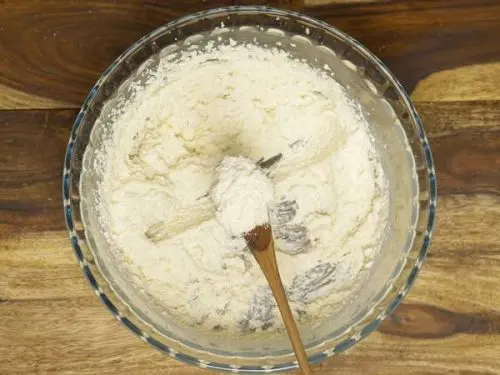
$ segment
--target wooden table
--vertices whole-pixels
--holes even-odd
[[[329,22],[357,38],[383,59],[410,92],[423,119],[435,157],[439,184],[438,223],[429,257],[417,282],[406,301],[380,329],[345,355],[335,357],[316,368],[316,374],[500,374],[500,130],[500,0],[416,0],[375,2],[318,0],[302,1],[255,1],[295,9]],[[0,374],[111,374],[117,371],[129,374],[207,374],[204,370],[189,367],[167,358],[140,341],[113,319],[91,291],[74,259],[64,225],[61,204],[61,176],[63,155],[74,117],[87,92],[102,71],[122,51],[139,37],[170,20],[187,12],[235,2],[231,1],[101,0],[0,0]]]

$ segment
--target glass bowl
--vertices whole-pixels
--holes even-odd
[[[101,176],[89,166],[102,145],[103,126],[95,126],[97,118],[108,113],[118,95],[126,95],[128,85],[139,78],[145,66],[150,66],[162,54],[189,47],[193,43],[226,40],[257,40],[262,44],[280,42],[293,56],[304,59],[313,67],[328,65],[335,74],[335,78],[359,104],[370,125],[390,183],[390,226],[381,253],[372,267],[369,279],[354,299],[325,323],[301,327],[301,334],[311,362],[317,363],[352,346],[370,334],[397,306],[408,292],[422,265],[429,247],[435,218],[436,198],[436,181],[430,148],[417,113],[404,89],[381,61],[355,40],[332,26],[301,14],[266,7],[234,6],[195,13],[169,23],[139,40],[112,63],[90,91],[74,123],[64,162],[63,187],[64,211],[71,242],[78,261],[93,290],[115,317],[141,339],[169,356],[194,366],[236,373],[268,373],[297,369],[297,364],[285,333],[246,339],[220,334],[201,333],[163,318],[151,303],[137,292],[114,260],[96,219],[95,186]],[[221,24],[225,25],[227,32],[220,33]]]

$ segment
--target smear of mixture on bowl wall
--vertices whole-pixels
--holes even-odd
[[[282,328],[282,323],[265,278],[239,232],[268,217],[272,222],[280,271],[296,320],[321,322],[353,295],[380,250],[388,217],[388,184],[368,124],[357,107],[328,70],[318,70],[278,49],[232,43],[163,56],[147,73],[145,83],[132,86],[130,98],[112,115],[112,131],[106,140],[105,150],[94,167],[99,168],[103,178],[99,186],[99,205],[100,221],[110,245],[140,290],[161,305],[169,315],[187,324],[211,330],[239,332],[270,331]],[[261,165],[257,162],[282,154],[272,166]]]

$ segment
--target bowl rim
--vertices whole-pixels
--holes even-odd
[[[108,66],[90,90],[74,122],[66,150],[64,161],[62,184],[63,207],[65,220],[74,254],[90,286],[115,318],[141,339],[160,351],[186,364],[216,371],[251,374],[260,373],[273,373],[294,370],[298,368],[297,362],[286,362],[270,366],[260,366],[232,365],[202,360],[190,354],[178,352],[150,336],[130,321],[106,295],[93,274],[85,257],[82,253],[80,239],[75,229],[74,210],[71,194],[71,185],[72,177],[71,161],[74,154],[74,146],[77,140],[79,130],[88,109],[91,105],[100,86],[114,68],[140,46],[155,36],[192,20],[220,14],[235,15],[242,12],[291,17],[323,29],[343,39],[372,60],[384,73],[401,97],[419,133],[420,143],[424,156],[428,175],[429,207],[423,239],[416,261],[403,284],[387,307],[368,323],[362,326],[358,333],[353,334],[331,348],[309,357],[310,363],[319,363],[333,355],[345,351],[377,329],[381,322],[393,312],[402,301],[412,286],[420,270],[428,252],[435,225],[437,192],[436,177],[431,149],[419,116],[406,91],[384,63],[361,43],[342,31],[327,23],[298,12],[265,6],[243,6],[219,7],[188,14],[163,25],[144,36],[130,46]]]

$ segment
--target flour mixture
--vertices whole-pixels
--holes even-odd
[[[95,167],[102,169],[103,180],[99,187],[99,208],[101,223],[111,247],[144,294],[164,307],[165,314],[192,326],[218,331],[249,332],[281,329],[282,322],[263,274],[239,233],[249,225],[269,217],[272,222],[280,271],[296,318],[302,322],[312,320],[320,322],[355,294],[372,261],[380,251],[388,216],[388,193],[387,182],[367,122],[328,70],[315,70],[276,48],[231,42],[227,45],[183,52],[174,59],[166,55],[152,68],[142,86],[134,85],[132,96],[113,116],[113,132],[106,141],[105,150]],[[256,165],[259,161],[282,155],[272,166]]]

